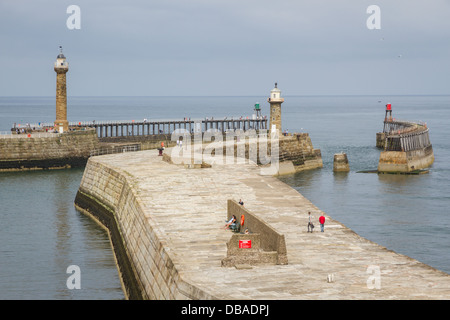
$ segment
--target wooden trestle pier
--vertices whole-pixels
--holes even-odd
[[[177,129],[183,129],[190,133],[199,131],[203,132],[214,129],[224,133],[230,130],[247,130],[251,129],[260,130],[267,130],[267,126],[268,121],[267,117],[259,117],[255,119],[248,118],[230,119],[203,119],[193,120],[189,119],[177,121],[173,120],[148,121],[144,120],[140,121],[99,121],[70,123],[70,127],[74,128],[78,127],[81,128],[88,127],[95,128],[99,138],[115,137],[139,136],[165,134],[170,134]]]

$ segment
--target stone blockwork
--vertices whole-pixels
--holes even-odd
[[[236,141],[231,147],[225,142],[222,150],[222,154],[231,157],[236,156],[244,159],[253,161],[257,164],[263,166],[268,164],[273,165],[276,160],[279,165],[278,171],[271,175],[277,175],[290,174],[301,171],[314,169],[323,167],[323,163],[320,149],[314,149],[312,142],[308,133],[296,133],[287,136],[281,135],[277,143],[273,145],[270,138],[265,139],[245,139],[245,141]],[[215,155],[215,150],[207,145],[204,148],[203,153],[207,155]],[[278,159],[272,159],[272,152],[278,153]]]
[[[257,234],[256,238],[258,246],[252,248],[257,252],[253,252],[250,250],[236,250],[236,243],[239,239],[239,237],[232,237],[228,243],[228,249],[227,258],[222,261],[222,266],[232,266],[239,262],[244,262],[249,255],[245,256],[245,252],[249,251],[252,253],[248,263],[253,264],[266,263],[270,262],[276,264],[283,265],[288,264],[286,245],[284,235],[280,233],[257,215],[248,210],[245,206],[240,204],[233,200],[229,199],[227,202],[228,221],[234,214],[237,218],[237,222],[240,226],[240,233],[244,233],[247,229],[250,235],[243,235],[249,237],[252,235]],[[274,257],[268,260],[263,257],[269,256]],[[244,255],[240,253],[244,251]]]
[[[345,153],[338,153],[334,155],[333,170],[335,172],[346,172],[350,171],[350,169],[347,154]]]
[[[385,144],[386,134],[383,132],[378,132],[376,135],[376,147],[379,148],[384,148]]]
[[[59,130],[62,128],[65,133],[68,129],[67,112],[67,103],[66,74],[69,68],[64,68],[54,67],[55,71],[57,74],[56,97],[56,114],[55,127]]]
[[[294,165],[295,172],[319,168],[323,168],[323,163],[320,149],[314,149],[312,142],[308,133],[298,133],[292,135],[282,136],[280,140],[280,162],[284,162],[289,161]]]
[[[289,163],[290,167],[288,171],[282,173],[290,173],[324,167],[323,166],[320,149],[314,149],[311,139],[308,133],[296,133],[288,136],[281,135],[279,138],[278,148],[273,149],[279,153],[279,161],[285,163]],[[230,154],[230,148],[226,142],[227,137],[223,136],[221,140],[223,144],[222,154],[230,156],[238,155],[246,159],[253,159],[249,156],[250,150],[249,144],[255,148],[256,163],[261,165],[271,161],[265,158],[263,160],[260,156],[270,158],[272,148],[270,139],[262,141],[266,144],[260,155],[260,148],[261,140],[253,145],[246,138],[246,141],[235,141],[231,147],[232,154]],[[137,143],[141,145],[140,150],[147,150],[159,148],[163,141],[166,147],[171,147],[176,145],[176,141],[172,141],[171,135],[152,135],[148,136],[136,136],[120,137],[100,138],[102,145],[110,144]],[[210,142],[203,138],[201,142],[203,146],[204,151],[211,147]],[[193,146],[195,142],[192,136],[190,143],[184,142],[184,147],[189,145]],[[239,155],[240,151],[240,146],[244,144],[244,154]],[[214,154],[216,150],[209,150],[209,154]]]
[[[129,284],[124,286],[127,297],[136,297],[153,300],[170,299],[212,299],[210,295],[183,281],[180,276],[169,254],[170,248],[165,243],[158,225],[154,223],[152,218],[147,216],[134,186],[134,179],[125,172],[117,169],[106,166],[100,162],[95,161],[95,157],[89,159],[75,203],[78,209],[93,216],[102,223],[97,211],[93,210],[93,205],[83,199],[89,198],[99,206],[105,207],[115,222],[115,228],[120,232],[116,236],[114,249],[119,261],[119,268],[124,282]],[[127,268],[123,267],[128,261],[131,267]],[[121,243],[124,249],[119,249]]]
[[[171,147],[176,145],[176,141],[171,141],[171,135],[167,134],[160,134],[158,135],[133,136],[115,137],[99,138],[101,145],[107,147],[110,145],[133,144],[140,144],[140,150],[148,150],[155,149],[160,147],[162,141],[166,147]]]
[[[227,244],[227,257],[222,260],[222,266],[225,267],[246,268],[250,268],[253,266],[268,264],[277,264],[277,251],[266,251],[262,249],[260,243],[261,235],[256,233],[254,234],[233,234],[230,240]]]
[[[274,102],[270,103],[270,125],[269,130],[271,130],[274,125],[277,129],[277,133],[281,134],[282,125],[281,120],[281,103],[283,102],[279,101],[281,102]]]
[[[434,154],[433,150],[430,145],[429,147],[417,150],[407,151],[408,152],[398,151],[384,151],[380,153],[380,157],[378,167],[378,172],[383,173],[383,172],[394,173],[407,173],[422,169],[430,167],[434,162]]]
[[[40,134],[23,135],[7,138],[0,139],[0,170],[4,171],[15,170],[63,168],[65,167],[84,166],[89,156],[91,151],[98,147],[98,140],[94,130],[85,130],[81,131],[76,131],[59,134]]]

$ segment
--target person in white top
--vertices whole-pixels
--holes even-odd
[[[312,223],[312,219],[311,212],[308,212],[308,232],[311,232],[312,233],[314,228],[314,224]]]

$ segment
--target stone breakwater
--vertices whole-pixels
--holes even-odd
[[[194,146],[200,144],[202,149],[208,148],[217,142],[211,143],[211,134],[221,142],[220,147],[225,155],[229,151],[228,138],[232,144],[231,153],[238,154],[239,144],[243,147],[243,157],[250,159],[253,155],[250,149],[255,151],[255,161],[259,164],[264,164],[266,160],[261,161],[260,155],[265,159],[269,157],[269,162],[279,162],[278,174],[286,174],[323,167],[320,149],[314,149],[309,135],[305,133],[282,136],[277,141],[275,150],[271,145],[271,139],[258,139],[255,130],[230,132],[225,135],[220,132],[213,133],[209,132],[197,134],[183,133],[161,134],[157,135],[110,137],[98,138],[95,129],[77,130],[61,134],[36,132],[27,132],[27,134],[0,136],[0,171],[11,171],[67,168],[84,166],[91,155],[96,155],[143,150],[156,149],[160,147],[162,143],[167,147],[176,146],[176,141],[181,137],[184,141],[184,146],[189,145]],[[271,159],[271,151],[276,151],[276,159]],[[213,153],[218,149],[215,145]],[[251,140],[260,142],[250,142]]]
[[[92,157],[88,161],[75,203],[79,209],[101,221],[108,221],[110,233],[127,296],[131,299],[386,299],[450,299],[450,275],[403,255],[391,251],[358,235],[320,210],[295,190],[272,176],[261,175],[261,168],[252,163],[215,165],[196,169],[163,161],[156,150]],[[284,237],[288,264],[258,264],[247,268],[223,267],[222,262],[227,256],[227,245],[234,233],[223,229],[227,215],[228,199],[244,201],[244,207]],[[308,211],[311,211],[316,227],[313,233],[307,232]],[[326,216],[325,231],[321,232],[317,221],[320,215]]]
[[[0,138],[0,171],[10,171],[27,170],[81,167],[85,165],[89,156],[91,151],[98,147],[98,140],[94,130],[84,130],[60,134],[50,133],[36,133],[28,135],[26,134],[15,135],[8,138]]]
[[[241,159],[249,159],[259,165],[269,167],[276,164],[277,169],[271,173],[274,175],[279,175],[290,174],[302,171],[315,169],[324,167],[320,149],[314,148],[308,133],[295,133],[290,135],[271,138],[270,136],[264,135],[255,135],[246,137],[245,133],[235,139],[220,135],[218,141],[210,142],[212,138],[204,138],[200,145],[194,143],[189,145],[186,151],[186,145],[182,148],[176,148],[172,154],[172,162],[179,163],[196,161],[195,152],[206,160],[206,163],[212,162],[214,163],[223,162],[222,156],[235,162],[234,157]]]

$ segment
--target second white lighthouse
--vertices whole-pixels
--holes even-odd
[[[281,98],[281,92],[277,87],[277,83],[275,83],[275,87],[271,90],[270,95],[271,96],[267,99],[270,105],[270,129],[271,133],[275,133],[276,132],[280,136],[282,131],[281,120],[281,105],[284,101],[284,98]]]

